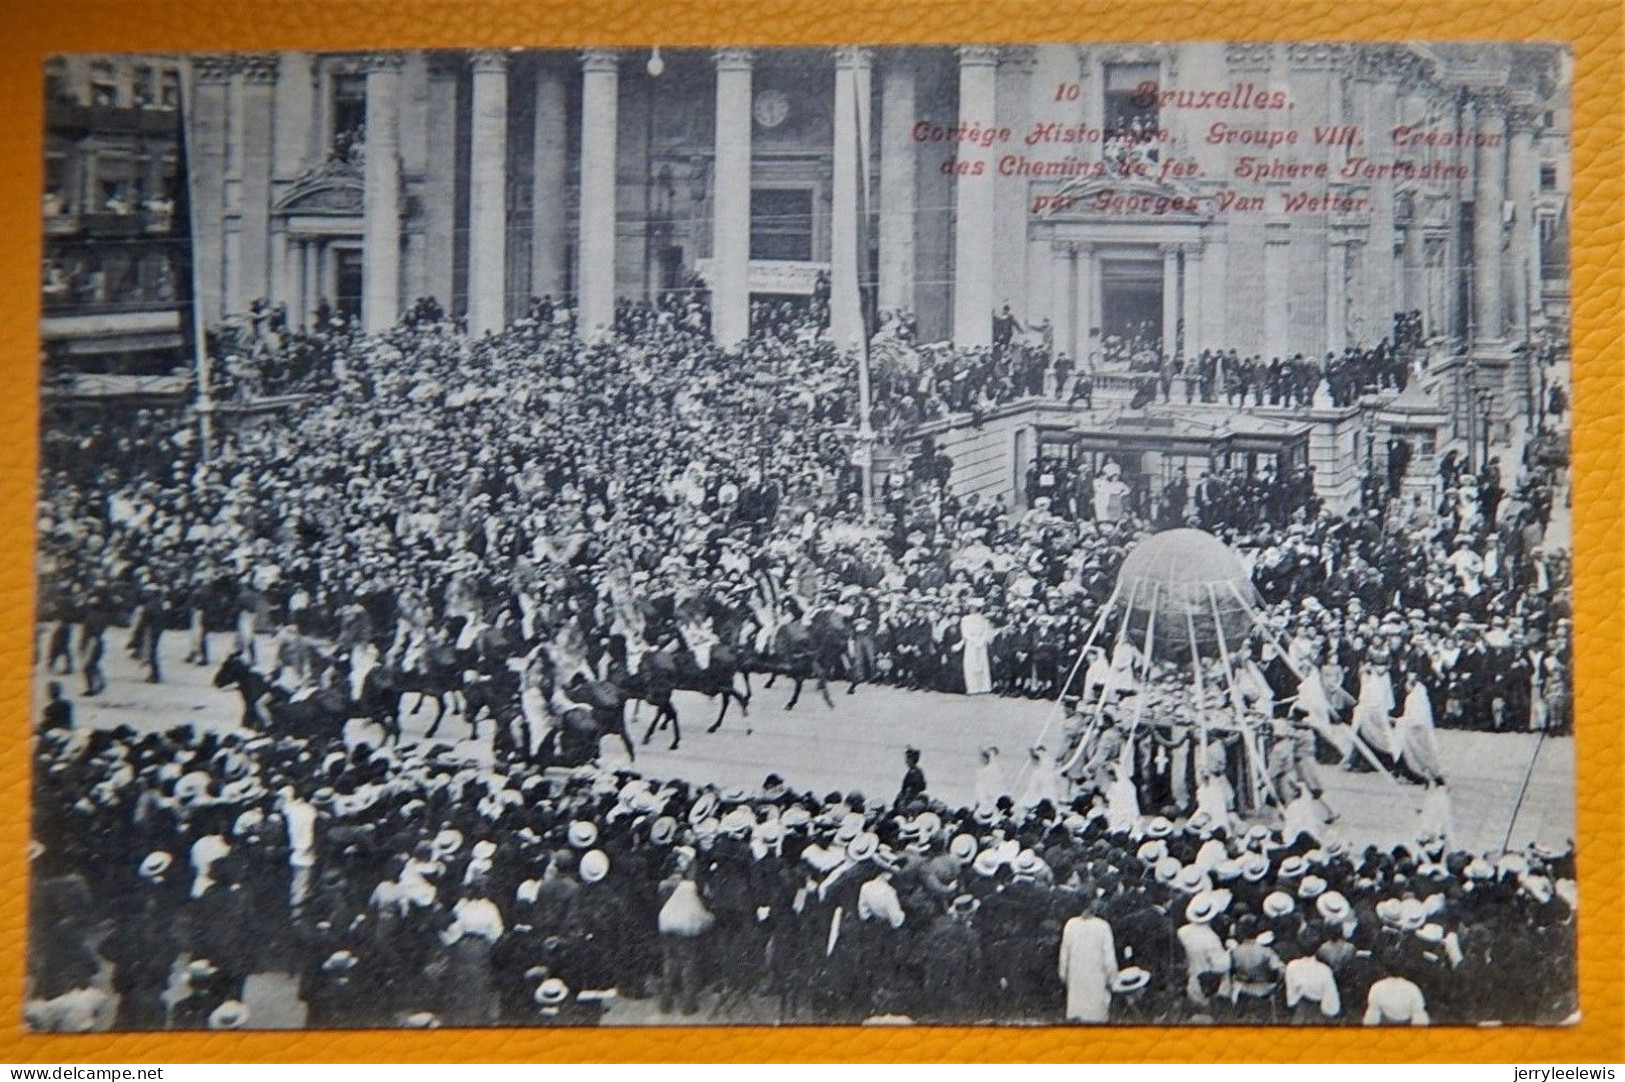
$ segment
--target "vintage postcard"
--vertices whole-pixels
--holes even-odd
[[[1571,53],[1564,45],[1481,41],[1088,43],[51,56],[45,63],[38,568],[26,1025],[37,1031],[682,1025],[1561,1025],[1578,1019],[1573,701],[1570,309]]]

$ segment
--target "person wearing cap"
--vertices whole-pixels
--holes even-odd
[[[1059,975],[1066,988],[1065,1017],[1068,1021],[1099,1024],[1109,1021],[1113,985],[1120,970],[1112,928],[1101,916],[1102,905],[1094,901],[1081,913],[1068,920],[1062,931],[1059,958]]]
[[[703,942],[716,921],[702,899],[696,878],[697,866],[695,859],[685,851],[675,850],[668,859],[669,874],[659,885],[658,892],[661,903],[658,919],[662,957],[660,1008],[664,1015],[679,1009],[685,1017],[697,1014]]]
[[[972,921],[979,905],[971,894],[962,894],[956,897],[915,943],[913,961],[919,968],[922,979],[919,988],[922,1009],[916,1014],[923,1022],[962,1023],[967,1019],[978,1017],[993,1000],[994,990],[986,978],[986,970],[981,941]]]
[[[1177,938],[1185,953],[1187,979],[1186,994],[1193,1006],[1206,1009],[1215,997],[1229,998],[1230,953],[1212,925],[1226,906],[1227,891],[1208,891],[1193,897],[1185,908],[1186,923],[1178,929]]]
[[[1278,1021],[1276,1014],[1276,994],[1279,989],[1284,965],[1280,957],[1270,944],[1273,939],[1272,930],[1248,914],[1238,920],[1233,931],[1237,943],[1230,951],[1231,1000],[1235,1007],[1237,1021],[1270,1022]],[[1266,914],[1270,911],[1270,899],[1266,897]]]
[[[926,792],[927,784],[925,775],[920,766],[920,751],[912,746],[904,749],[905,771],[894,806],[897,810],[910,807],[916,799],[923,796]]]

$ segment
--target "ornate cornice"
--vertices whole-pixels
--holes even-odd
[[[1036,68],[1037,62],[1037,50],[1035,46],[1027,44],[1005,45],[1001,50],[1001,63],[1023,72],[1030,72]]]
[[[833,52],[836,68],[841,69],[864,69],[872,66],[874,55],[874,48],[867,46],[857,45],[838,46]]]
[[[1306,70],[1346,70],[1354,61],[1357,47],[1343,43],[1313,42],[1295,42],[1286,44],[1286,53],[1289,64],[1294,68]]]
[[[257,85],[268,85],[276,82],[279,66],[279,55],[272,53],[240,54],[236,59],[236,70],[241,73],[244,82]]]
[[[1232,69],[1251,70],[1262,70],[1270,68],[1276,55],[1276,46],[1272,43],[1248,42],[1250,43],[1230,43],[1225,46],[1225,57],[1227,65]]]
[[[506,74],[509,64],[509,54],[506,50],[496,49],[479,49],[471,52],[469,56],[470,70],[476,74]]]
[[[713,63],[718,70],[751,70],[754,64],[755,56],[755,51],[747,48],[724,48],[716,51],[713,55]]]
[[[225,54],[205,54],[192,57],[191,65],[198,84],[225,84],[229,81],[235,66],[235,57]]]
[[[956,54],[961,67],[970,66],[996,66],[999,61],[1002,48],[996,45],[964,45],[956,48]]]
[[[593,48],[582,50],[580,56],[583,72],[618,72],[619,68],[620,54],[618,50],[605,48]]]
[[[373,52],[365,55],[363,62],[367,72],[395,72],[400,70],[404,63],[404,55],[398,52]]]

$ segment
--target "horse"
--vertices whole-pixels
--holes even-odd
[[[606,735],[617,735],[626,749],[630,760],[635,761],[635,748],[625,722],[625,706],[634,696],[620,682],[590,679],[583,674],[579,674],[562,688],[563,695],[569,700],[588,710],[599,739]],[[583,724],[582,717],[576,710],[568,710],[565,717],[575,715],[578,728]],[[595,741],[593,758],[597,758]]]
[[[747,674],[755,673],[768,676],[767,688],[781,675],[794,681],[793,694],[783,709],[792,711],[797,704],[806,681],[813,680],[826,705],[832,709],[834,705],[828,689],[829,671],[808,627],[798,623],[783,625],[774,633],[768,650],[764,652],[751,650],[744,652],[740,669]]]
[[[236,687],[244,701],[243,724],[254,731],[273,732],[304,738],[342,738],[349,715],[348,705],[341,692],[329,689],[299,699],[252,668],[237,650],[224,660],[213,681],[216,688]]]
[[[655,706],[657,712],[641,743],[648,744],[656,731],[669,721],[673,729],[672,751],[680,747],[680,720],[671,696],[674,690],[683,690],[722,700],[718,715],[706,732],[718,731],[731,702],[738,702],[742,712],[748,715],[750,695],[748,683],[744,692],[735,687],[735,678],[741,675],[738,655],[730,649],[719,647],[712,650],[708,664],[703,666],[691,650],[681,647],[675,650],[650,649],[640,654],[637,672],[632,674],[621,661],[612,662],[612,678],[624,685],[634,697]]]

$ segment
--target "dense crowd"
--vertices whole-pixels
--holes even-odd
[[[1058,696],[1129,550],[1156,528],[1199,523],[1239,552],[1262,599],[1264,629],[1242,652],[1281,717],[1357,732],[1382,764],[1441,792],[1443,778],[1414,731],[1442,725],[1563,731],[1568,725],[1568,561],[1544,545],[1555,479],[1536,468],[1508,493],[1492,466],[1471,472],[1446,456],[1438,505],[1389,497],[1342,515],[1320,509],[1310,475],[1217,472],[1136,491],[1115,462],[1052,486],[1025,511],[953,492],[954,462],[927,442],[884,478],[866,519],[851,458],[858,400],[856,369],[795,308],[768,313],[736,354],[710,343],[703,313],[679,291],[657,306],[623,308],[617,336],[583,345],[543,302],[513,329],[475,341],[427,305],[389,334],[323,333],[327,390],[222,436],[206,461],[181,425],[153,415],[143,430],[46,430],[39,518],[45,666],[100,693],[109,634],[161,681],[161,637],[184,631],[192,663],[219,661],[220,632],[290,695],[322,702],[361,667],[470,669],[541,733],[556,729],[581,682],[631,680],[658,655],[774,654],[828,632],[837,644],[820,676],[975,694]],[[370,751],[282,734],[48,732],[40,742],[36,879],[53,915],[32,939],[36,1001],[55,1003],[110,975],[127,1025],[241,1024],[244,975],[296,970],[313,1025],[594,1019],[605,1001],[582,992],[653,990],[689,1012],[702,985],[734,1001],[769,992],[791,1020],[1080,1018],[1197,1019],[1452,1020],[1567,1016],[1572,985],[1567,857],[1460,853],[1439,830],[1428,848],[1346,855],[1323,839],[1243,831],[1231,805],[1203,802],[1194,768],[1178,782],[1112,776],[1112,746],[1160,763],[1153,727],[1115,744],[1072,727],[1073,789],[1013,803],[995,785],[974,808],[946,808],[915,786],[894,804],[844,794],[709,794],[588,773],[567,781],[510,744],[485,768],[428,745]],[[944,400],[931,370],[876,378],[877,414],[906,434],[909,398]],[[989,351],[995,380],[1012,379],[1021,348]],[[1283,685],[1265,637],[1284,643],[1294,678]],[[1314,740],[1271,779],[1312,771]],[[89,914],[118,914],[104,941]],[[1131,783],[1135,815],[1111,789]],[[1505,969],[1520,950],[1543,964]]]
[[[246,984],[257,973],[294,980],[308,1026],[590,1025],[641,1000],[688,1019],[806,1022],[1293,1022],[1330,1025],[1564,1021],[1575,1011],[1573,854],[1549,849],[1478,855],[1434,839],[1355,852],[1340,843],[1210,817],[1117,819],[1100,798],[952,807],[934,799],[914,754],[897,797],[801,792],[770,775],[758,791],[720,791],[586,769],[572,773],[470,763],[441,746],[346,752],[293,739],[180,730],[140,735],[131,730],[47,733],[39,743],[29,1021],[37,1028],[233,1028],[256,1025]]]
[[[1027,512],[952,491],[952,461],[928,445],[880,484],[877,522],[864,522],[849,453],[857,397],[851,363],[789,320],[751,338],[740,356],[724,355],[679,320],[593,346],[523,328],[471,343],[443,323],[420,323],[377,338],[352,337],[335,392],[294,406],[284,420],[229,433],[206,465],[181,432],[105,435],[48,431],[40,535],[46,567],[42,617],[57,624],[51,664],[70,669],[111,624],[138,621],[157,677],[156,641],[165,630],[191,630],[199,662],[209,655],[203,632],[243,629],[330,641],[357,608],[380,652],[419,655],[498,626],[516,628],[508,651],[522,656],[540,643],[603,674],[606,654],[633,647],[768,645],[779,630],[827,615],[851,644],[829,675],[964,692],[966,663],[985,649],[993,691],[1039,697],[1057,693],[1057,661],[1080,647],[1126,551],[1149,530],[1187,524],[1205,526],[1243,554],[1281,628],[1305,623],[1330,685],[1356,684],[1363,668],[1418,669],[1449,723],[1526,729],[1566,717],[1568,561],[1542,545],[1553,499],[1551,478],[1539,469],[1506,494],[1493,461],[1465,474],[1445,455],[1439,505],[1386,497],[1343,516],[1321,511],[1309,471],[1179,474],[1154,491],[1107,461],[1100,471],[1036,463]],[[965,624],[973,609],[990,632],[967,650]],[[1455,701],[1502,705],[1493,712],[1445,708]]]

